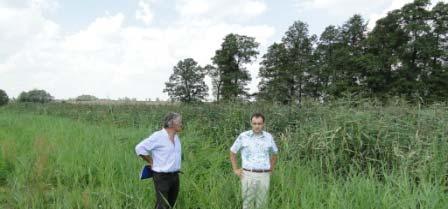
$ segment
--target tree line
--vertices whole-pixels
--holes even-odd
[[[402,97],[412,101],[422,101],[427,102],[446,101],[448,94],[448,3],[439,2],[431,8],[430,0],[416,0],[399,9],[391,11],[384,17],[378,20],[372,30],[368,32],[367,23],[361,15],[354,15],[341,26],[328,25],[319,37],[309,33],[308,25],[301,21],[295,21],[288,29],[279,43],[273,43],[261,58],[259,73],[261,80],[258,85],[259,91],[249,95],[247,85],[252,79],[246,67],[250,63],[254,62],[259,54],[258,48],[259,44],[251,37],[232,33],[227,35],[211,60],[211,64],[201,67],[192,57],[179,61],[173,69],[173,73],[165,84],[165,91],[173,101],[190,102],[203,101],[208,95],[208,87],[204,81],[205,76],[211,76],[214,98],[218,101],[246,100],[252,97],[261,101],[273,101],[285,104],[299,103],[305,98],[326,101],[349,95],[361,98],[373,98],[383,100],[393,97]]]
[[[427,103],[448,101],[448,3],[440,2],[431,7],[430,0],[416,0],[399,9],[391,11],[384,17],[378,20],[372,30],[368,32],[367,23],[361,15],[354,15],[340,26],[329,25],[319,36],[310,33],[307,24],[299,20],[294,22],[284,34],[280,42],[271,44],[261,59],[258,75],[261,79],[256,93],[250,94],[247,85],[253,79],[245,66],[255,61],[259,54],[259,45],[253,37],[231,33],[225,36],[221,45],[215,52],[210,64],[201,67],[193,58],[182,59],[173,67],[173,71],[163,90],[173,101],[188,102],[198,102],[207,100],[209,89],[204,80],[207,75],[211,78],[213,94],[216,101],[242,101],[252,99],[289,104],[301,103],[304,98],[312,99],[322,102],[348,96],[360,98],[372,98],[386,101],[392,97],[404,98],[410,101]],[[35,89],[28,92],[23,92],[16,98],[20,102],[49,102],[55,99],[44,90]],[[8,104],[9,100],[7,93],[0,89],[0,105]],[[80,101],[97,100],[96,96],[82,95],[75,99]]]

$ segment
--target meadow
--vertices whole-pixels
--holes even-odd
[[[170,110],[183,114],[184,130],[180,135],[183,149],[181,182],[181,190],[176,209],[232,209],[241,207],[240,186],[238,179],[232,172],[228,156],[230,146],[239,133],[250,128],[249,117],[255,110],[266,114],[266,130],[273,134],[280,151],[278,165],[271,178],[270,198],[270,208],[297,209],[318,209],[322,208],[343,209],[448,209],[448,106],[444,104],[421,106],[398,100],[385,104],[378,104],[373,101],[363,100],[357,101],[341,100],[325,104],[306,101],[301,107],[270,104],[226,104],[158,105],[136,104],[105,105],[56,103],[42,104],[10,104],[0,108],[0,208],[66,209],[81,208],[134,209],[153,208],[154,192],[152,180],[138,180],[139,171],[145,163],[134,154],[134,146],[152,132],[159,129],[163,115]]]

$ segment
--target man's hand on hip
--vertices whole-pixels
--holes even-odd
[[[235,169],[233,170],[234,174],[238,176],[240,178],[242,178],[243,174],[243,170],[241,168],[239,169]]]

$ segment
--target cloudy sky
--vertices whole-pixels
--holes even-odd
[[[287,29],[294,21],[300,20],[309,24],[311,33],[319,35],[327,25],[340,25],[355,13],[361,14],[373,26],[374,22],[391,10],[399,8],[412,0],[176,0],[9,0],[0,0],[0,89],[5,90],[10,97],[17,97],[20,92],[36,88],[46,90],[58,99],[73,98],[82,94],[90,94],[98,97],[115,99],[126,97],[142,100],[159,98],[166,99],[167,95],[162,92],[164,85],[172,71],[172,67],[180,60],[191,57],[203,65],[211,63],[210,59],[221,44],[224,36],[229,33],[253,36],[260,44],[260,54],[264,54],[268,46],[280,40]],[[258,82],[257,74],[259,57],[256,63],[248,66],[254,79],[250,86],[255,92]]]

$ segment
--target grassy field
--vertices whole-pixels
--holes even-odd
[[[342,101],[324,105],[306,103],[301,108],[272,105],[237,104],[170,105],[166,106],[146,105],[109,105],[49,104],[44,105],[28,104],[14,104],[0,108],[0,208],[37,208],[41,209],[56,208],[152,208],[154,203],[153,181],[140,181],[137,176],[144,162],[134,155],[134,147],[140,140],[159,128],[162,116],[168,111],[177,111],[183,114],[185,127],[181,135],[183,151],[181,190],[177,208],[181,209],[240,208],[241,199],[238,179],[232,174],[228,156],[229,148],[239,132],[250,128],[248,119],[253,111],[263,111],[267,117],[266,129],[273,133],[280,150],[278,166],[272,177],[270,196],[270,208],[295,209],[299,208],[382,209],[399,209],[448,208],[448,105],[436,105],[424,107],[409,105],[402,102],[382,106],[369,102],[353,102]]]

